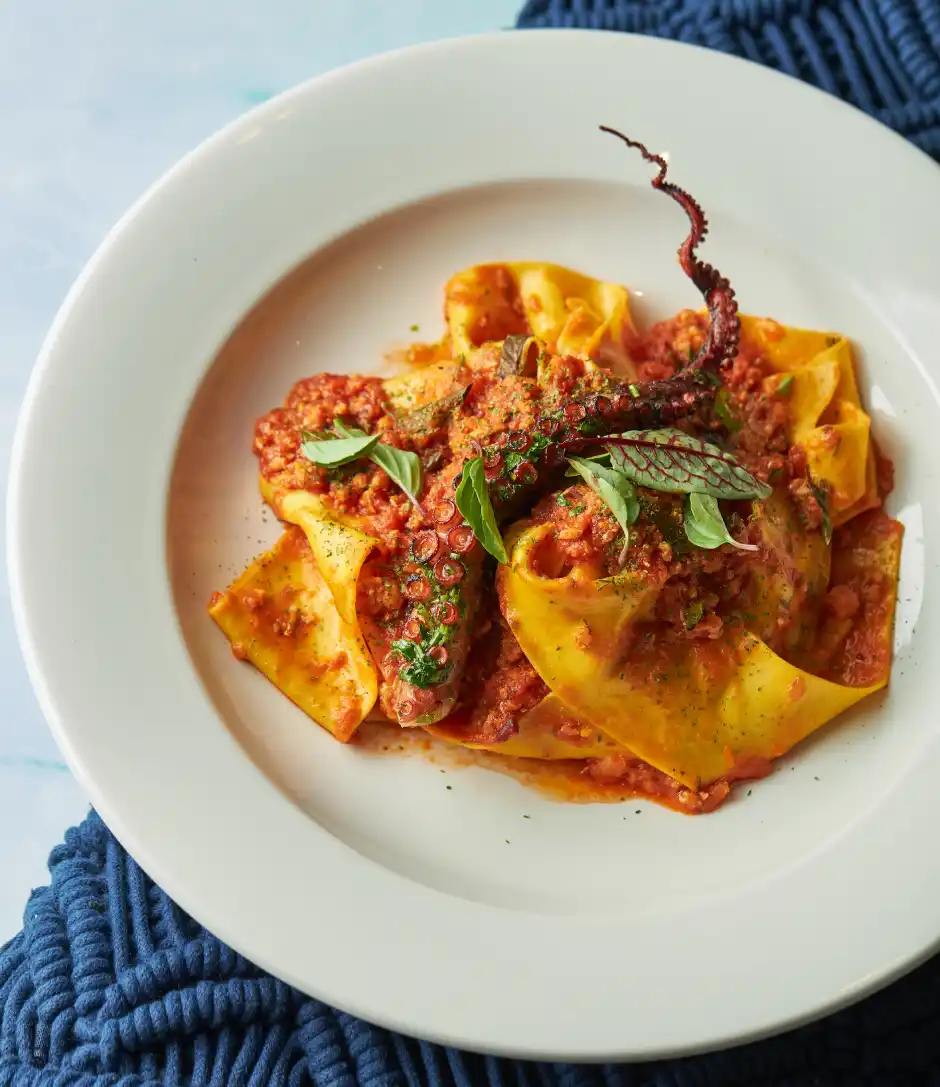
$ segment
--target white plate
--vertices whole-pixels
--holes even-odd
[[[636,1058],[718,1046],[797,1023],[859,997],[927,955],[940,935],[940,857],[932,842],[940,811],[937,530],[940,507],[936,344],[940,318],[940,172],[914,148],[836,100],[749,64],[662,41],[542,30],[451,41],[377,58],[314,81],[254,111],[199,148],[143,199],[108,238],[70,295],[47,341],[30,387],[16,446],[10,504],[11,581],[23,647],[42,705],[66,757],[108,823],[148,872],[201,921],[263,966],[305,990],[381,1024],[473,1048],[562,1059]],[[610,123],[670,153],[673,178],[698,196],[713,222],[706,255],[733,279],[743,307],[790,323],[840,329],[861,344],[865,394],[879,437],[898,463],[892,510],[907,524],[892,692],[818,738],[714,817],[685,818],[649,805],[555,805],[494,772],[444,769],[417,758],[373,758],[335,744],[251,670],[235,663],[204,604],[277,530],[261,513],[250,446],[253,417],[280,402],[292,380],[320,369],[368,370],[418,322],[424,335],[438,334],[442,286],[450,272],[477,261],[524,257],[560,262],[634,287],[648,317],[697,301],[673,259],[687,224],[673,204],[648,188],[649,167],[598,130]]]

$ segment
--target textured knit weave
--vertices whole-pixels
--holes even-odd
[[[308,998],[253,966],[187,916],[145,876],[94,813],[51,854],[51,885],[33,893],[26,910],[24,930],[0,952],[0,1087],[142,1087],[149,1084],[278,1085],[333,1087],[761,1087],[810,1084],[887,1087],[940,1083],[940,959],[936,959],[880,995],[811,1027],[763,1043],[709,1056],[644,1065],[595,1067],[527,1064],[473,1056],[392,1035]]]
[[[913,141],[934,156],[940,158],[940,0],[528,0],[519,18],[519,27],[577,27],[625,31],[681,40],[745,57],[810,82],[858,106]]]
[[[26,908],[23,931],[0,951],[0,1087],[140,1087],[151,1084],[349,1087],[802,1087],[810,1084],[831,1087],[940,1087],[940,958],[864,1003],[797,1032],[732,1051],[684,1060],[625,1066],[586,1067],[509,1062],[469,1055],[393,1035],[311,1000],[252,965],[197,924],[151,883],[93,813],[50,858],[51,885],[34,893]],[[940,156],[940,0],[645,0],[530,0],[520,18],[520,26],[593,26],[678,38],[752,58],[815,83],[874,114],[936,156]]]

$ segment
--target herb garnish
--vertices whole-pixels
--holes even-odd
[[[347,428],[338,417],[333,420],[336,437],[327,436],[323,438],[303,432],[304,441],[300,450],[307,459],[321,466],[335,467],[366,456],[380,467],[420,510],[418,498],[422,482],[422,467],[419,455],[380,442],[378,435],[368,435],[357,428]]]
[[[455,503],[482,546],[502,564],[508,564],[509,560],[496,521],[486,482],[482,457],[476,457],[466,462],[462,471],[462,477],[455,494]]]
[[[356,436],[320,439],[317,435],[303,430],[301,450],[305,458],[323,467],[337,467],[371,454],[379,441],[378,435],[370,436],[360,432]]]
[[[610,454],[612,466],[622,472],[637,484],[662,492],[707,494],[717,498],[736,499],[767,498],[773,489],[757,479],[732,456],[717,447],[674,429],[629,431],[617,437],[607,438],[604,443]]]
[[[535,338],[527,334],[508,335],[503,342],[500,361],[497,372],[498,378],[504,378],[510,376],[523,376],[531,372],[530,349],[533,345],[538,346]]]
[[[407,662],[400,672],[401,679],[413,686],[423,688],[439,683],[442,677],[444,666],[431,655],[432,650],[443,644],[447,637],[447,627],[439,626],[431,632],[422,624],[420,630],[421,638],[417,642],[404,639],[397,639],[391,643],[391,648]]]
[[[392,480],[411,500],[415,506],[419,506],[418,497],[422,481],[422,466],[420,458],[416,453],[404,450],[379,442],[370,452],[370,459],[386,472]],[[351,436],[362,432],[347,429],[338,418],[334,423],[338,433]]]
[[[777,384],[775,392],[777,396],[782,397],[788,396],[794,380],[793,374],[786,374],[781,381]]]
[[[687,606],[683,614],[685,629],[689,631],[693,630],[702,619],[704,610],[701,601],[695,601]]]
[[[456,408],[463,403],[471,387],[468,383],[454,392],[397,417],[396,428],[400,433],[409,435],[430,433],[441,428]]]
[[[696,493],[691,493],[685,503],[684,528],[687,538],[696,546],[707,549],[713,549],[727,543],[740,550],[757,551],[757,545],[738,543],[729,533],[720,511],[717,499],[711,495]]]
[[[811,476],[807,473],[807,481],[820,509],[822,518],[820,528],[823,540],[827,545],[831,543],[833,530],[830,509],[830,496],[826,484],[817,484]]]
[[[716,394],[714,402],[714,411],[719,420],[731,435],[742,429],[743,424],[732,409],[730,396],[727,389],[723,388]]]
[[[629,529],[639,516],[640,508],[634,485],[623,472],[610,467],[606,467],[599,462],[572,456],[568,458],[570,464],[586,483],[601,499],[613,514],[624,533],[624,542],[619,559],[620,565],[624,564],[629,544],[630,534]]]
[[[579,458],[581,460],[600,464],[606,467],[610,468],[610,455],[606,452],[592,456]],[[573,466],[569,465],[565,472],[565,476],[570,478],[572,477],[577,478],[580,474]]]

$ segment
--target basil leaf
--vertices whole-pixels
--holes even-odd
[[[698,548],[713,549],[728,543],[739,550],[758,551],[757,545],[740,543],[732,538],[725,524],[716,499],[710,495],[691,493],[686,500],[684,520],[684,530],[689,541]]]
[[[610,455],[605,452],[600,454],[588,457],[580,458],[579,459],[593,463],[599,463],[606,467],[610,468]],[[565,476],[569,478],[577,478],[580,474],[570,463],[565,472]]]
[[[497,372],[498,377],[521,376],[532,372],[533,368],[530,362],[530,347],[537,344],[535,338],[527,334],[508,335],[504,340]]]
[[[422,463],[420,457],[414,452],[401,450],[391,446],[380,443],[371,451],[370,458],[386,472],[392,480],[411,500],[417,507],[418,497],[422,483]]]
[[[337,467],[370,454],[379,442],[378,435],[370,436],[362,433],[347,437],[322,440],[307,432],[302,432],[303,441],[301,447],[301,452],[305,458],[318,465],[325,467]]]
[[[422,464],[419,456],[415,453],[398,449],[380,442],[376,438],[376,443],[368,453],[370,459],[387,473],[392,480],[409,498],[415,506],[419,506],[418,496],[422,482]],[[342,436],[339,440],[356,439],[367,436],[357,428],[347,428],[338,417],[334,422],[335,430]]]
[[[673,429],[633,431],[606,440],[605,446],[610,453],[612,466],[640,485],[663,492],[707,494],[717,498],[736,499],[767,498],[773,489],[758,480],[730,455],[713,445]]]
[[[482,457],[475,457],[464,464],[462,478],[455,494],[456,505],[482,546],[502,564],[508,564],[509,560],[497,525],[484,474],[484,466]]]
[[[611,511],[624,533],[624,543],[620,557],[621,566],[625,560],[630,536],[629,529],[639,515],[640,509],[634,485],[624,474],[595,462],[571,455],[568,459],[571,465],[589,487],[598,495]]]

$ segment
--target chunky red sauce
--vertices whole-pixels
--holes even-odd
[[[604,378],[576,358],[554,359],[540,382],[525,376],[497,379],[498,346],[483,348],[474,371],[462,367],[454,378],[459,402],[452,412],[394,417],[379,379],[322,374],[296,383],[285,404],[257,421],[254,444],[262,476],[277,490],[305,489],[322,496],[338,511],[359,517],[381,543],[360,578],[358,607],[367,639],[384,677],[390,676],[389,644],[405,634],[401,617],[413,559],[405,550],[405,531],[421,526],[422,518],[385,473],[366,461],[334,470],[312,465],[300,452],[303,431],[325,431],[335,418],[379,436],[384,443],[420,454],[424,467],[424,502],[448,501],[462,466],[495,432],[531,431],[547,403],[560,403],[603,385]],[[640,489],[641,516],[632,529],[624,566],[621,529],[604,503],[579,479],[558,479],[557,489],[520,514],[552,528],[535,561],[542,576],[561,577],[574,565],[594,567],[598,578],[628,572],[661,587],[653,612],[635,625],[628,667],[655,676],[670,645],[681,640],[718,675],[726,668],[718,639],[731,623],[756,624],[771,645],[782,644],[810,588],[793,572],[791,558],[768,547],[748,502],[728,506],[726,525],[736,541],[758,547],[758,556],[725,546],[711,551],[689,546],[683,531],[683,496]],[[893,602],[891,584],[862,553],[874,534],[900,531],[893,521],[874,510],[835,532],[831,584],[817,608],[821,617],[817,637],[803,652],[807,668],[843,683],[865,686],[885,676],[890,662],[886,617]],[[796,517],[809,531],[821,531],[825,515],[807,474],[805,454],[787,441],[787,402],[769,366],[746,344],[725,374],[713,406],[683,424],[702,438],[713,432],[749,471],[788,494]],[[519,719],[549,692],[501,616],[495,592],[483,599],[457,708],[442,726],[454,739],[492,745],[515,734]],[[491,759],[481,752],[469,757],[494,764],[568,799],[618,799],[642,795],[689,813],[712,811],[728,796],[730,784],[722,779],[697,793],[628,754],[580,761],[518,765],[535,760]],[[700,349],[707,327],[703,314],[685,311],[640,335],[632,334],[628,346],[641,381],[669,378]],[[469,330],[473,345],[529,331],[513,278],[505,268],[493,266],[471,287],[453,289],[450,300],[480,306],[487,312]],[[757,618],[747,613],[747,601],[760,597],[760,579],[783,573],[795,590],[778,612]],[[769,768],[765,760],[740,761],[734,777],[762,777]],[[882,496],[892,484],[891,464],[879,454],[877,475]],[[391,713],[387,689],[381,689],[380,706]]]

